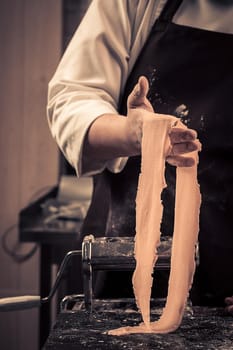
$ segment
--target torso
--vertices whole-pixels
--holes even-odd
[[[223,24],[218,23],[218,33],[214,33],[214,28],[207,19],[213,16],[216,7],[212,7],[211,15],[205,15],[209,5],[213,5],[214,1],[198,1],[184,0],[167,28],[159,30],[150,36],[128,80],[122,105],[126,106],[127,97],[140,75],[147,75],[150,82],[150,91],[149,96],[157,113],[174,114],[178,106],[185,104],[189,112],[186,118],[181,119],[187,126],[196,129],[203,144],[203,149],[201,153],[199,179],[204,190],[201,220],[202,229],[201,238],[204,242],[200,245],[202,257],[202,280],[206,280],[206,289],[211,288],[210,292],[215,291],[226,282],[222,295],[233,288],[233,283],[227,282],[227,270],[233,263],[233,250],[232,234],[230,228],[233,224],[232,220],[233,196],[231,192],[232,177],[233,124],[231,115],[232,93],[233,89],[231,76],[233,69],[233,62],[231,46],[233,42],[233,38],[224,27],[225,35],[220,29]],[[93,232],[105,233],[112,236],[126,236],[134,234],[135,222],[135,198],[137,187],[137,179],[140,168],[140,157],[131,157],[122,172],[118,174],[113,174],[106,171],[103,175],[107,186],[107,192],[110,199],[109,206],[109,215],[105,229],[105,220],[100,220],[102,226],[96,227],[91,231],[86,227],[87,232]],[[164,216],[162,230],[166,235],[171,233],[173,228],[172,212],[174,196],[174,170],[169,167],[168,172],[168,190],[165,194],[164,201],[168,203]],[[199,6],[198,20],[192,17],[194,6]],[[233,5],[229,4],[228,10],[232,10]],[[96,198],[97,206],[101,202]],[[92,210],[96,215],[96,208]],[[126,110],[120,110],[125,114]],[[208,271],[212,271],[211,277]]]

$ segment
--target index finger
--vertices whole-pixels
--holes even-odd
[[[172,144],[177,143],[190,141],[194,141],[197,137],[197,133],[195,130],[191,129],[182,128],[176,127],[172,127],[170,132],[169,135],[171,143]]]

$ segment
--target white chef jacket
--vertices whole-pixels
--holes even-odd
[[[93,0],[64,54],[54,75],[49,84],[47,113],[50,127],[54,138],[67,159],[75,169],[78,176],[89,175],[100,172],[106,167],[115,173],[121,171],[128,158],[120,158],[104,163],[90,164],[89,169],[82,169],[82,149],[85,136],[89,127],[96,118],[105,113],[118,113],[118,104],[128,76],[132,69],[136,59],[149,34],[155,20],[160,14],[167,0]]]

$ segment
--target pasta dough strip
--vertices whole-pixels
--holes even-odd
[[[133,275],[133,286],[137,305],[142,314],[143,320],[146,326],[149,326],[150,320],[150,303],[151,289],[153,281],[152,274],[157,258],[157,247],[160,242],[160,229],[163,207],[161,201],[161,191],[166,185],[164,176],[165,164],[165,156],[168,147],[167,140],[168,129],[171,127],[171,120],[157,119],[144,123],[143,129],[142,150],[142,155],[141,172],[139,176],[138,188],[136,200],[136,225],[135,250],[136,268]]]
[[[172,126],[179,119],[169,116],[165,116],[145,121],[143,125],[141,174],[140,173],[136,203],[136,224],[135,251],[136,267],[133,277],[133,283],[136,302],[141,312],[144,323],[135,327],[123,327],[109,332],[109,334],[118,335],[132,333],[166,333],[174,330],[179,327],[182,320],[184,310],[188,295],[192,282],[195,269],[195,247],[197,239],[199,224],[200,193],[197,181],[197,151],[196,154],[196,162],[195,166],[187,168],[177,167],[176,199],[175,208],[175,219],[171,261],[171,267],[167,300],[162,315],[158,321],[150,323],[150,303],[151,289],[153,281],[152,275],[154,266],[157,259],[157,248],[160,242],[160,227],[163,207],[161,201],[161,192],[166,185],[164,177],[165,161],[169,146],[168,132]],[[180,121],[179,123],[181,127],[185,127]]]

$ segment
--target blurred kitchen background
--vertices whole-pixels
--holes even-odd
[[[47,87],[62,54],[74,31],[91,1],[83,0],[1,0],[0,5],[0,97],[1,101],[0,118],[0,157],[1,161],[0,174],[0,189],[1,197],[0,220],[0,234],[1,238],[0,255],[0,297],[30,294],[39,294],[40,250],[40,244],[19,242],[19,213],[58,184],[61,176],[70,170],[60,153],[49,131],[46,116]],[[37,350],[39,346],[39,309],[0,313],[0,350]]]

